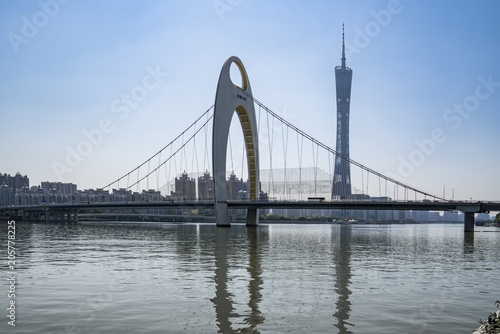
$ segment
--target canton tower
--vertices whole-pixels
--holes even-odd
[[[351,182],[349,156],[349,120],[350,102],[352,78],[352,69],[346,66],[344,35],[344,28],[343,26],[342,43],[342,51],[341,66],[335,66],[335,72],[337,107],[337,127],[336,150],[339,155],[335,155],[335,162],[333,182],[332,193],[332,199],[351,199]]]

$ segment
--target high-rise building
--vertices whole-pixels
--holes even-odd
[[[4,187],[5,188],[4,186],[6,186],[12,190],[11,195],[11,200],[10,200],[13,204],[15,201],[15,196],[17,192],[22,190],[24,188],[29,188],[29,179],[26,175],[22,176],[18,171],[15,176],[13,176],[6,174],[1,174],[0,172],[0,186]],[[7,192],[4,192],[5,196],[6,196]]]
[[[227,195],[227,199],[229,200],[233,200],[244,199],[241,197],[246,197],[247,187],[247,182],[244,182],[243,179],[238,179],[233,171],[228,179],[226,183]]]
[[[339,155],[336,155],[335,160],[332,193],[332,199],[351,199],[351,182],[349,156],[349,124],[350,102],[352,78],[352,69],[346,66],[344,35],[343,30],[342,52],[341,66],[336,66],[335,71],[337,107],[337,125],[336,150]]]
[[[13,189],[5,184],[0,184],[0,206],[8,206],[14,204],[14,200]]]
[[[171,192],[171,198],[177,200],[196,200],[196,181],[194,178],[190,178],[185,171],[179,178],[175,178],[175,192]]]
[[[44,181],[46,182],[41,182],[41,187],[44,191],[48,192],[52,190],[54,190],[58,193],[66,195],[71,195],[76,193],[77,191],[77,185],[70,183],[54,182],[50,182]]]
[[[198,177],[198,199],[201,200],[212,200],[214,199],[214,195],[213,186],[214,188],[213,180],[208,171],[206,171],[203,175],[203,176]]]

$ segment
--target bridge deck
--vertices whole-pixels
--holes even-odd
[[[242,201],[227,201],[228,208],[236,209],[257,208],[289,208],[347,210],[411,210],[434,211],[451,211],[456,210],[464,212],[472,212],[476,213],[492,211],[500,211],[500,202],[476,202],[454,201],[387,201],[383,202],[379,201],[350,200],[334,201],[256,201],[244,200]],[[73,210],[84,211],[96,209],[143,208],[159,209],[180,208],[207,209],[214,209],[214,201],[162,201],[160,202],[125,202],[103,203],[75,203],[34,205],[18,206],[0,207],[0,210]]]

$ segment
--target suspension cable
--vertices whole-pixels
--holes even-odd
[[[392,183],[405,188],[410,189],[424,195],[429,196],[441,200],[446,201],[443,197],[436,196],[408,185],[394,179],[374,170],[360,163],[349,158],[338,152],[309,135],[278,115],[248,93],[242,90],[242,92],[252,99],[260,107],[265,110],[274,117],[303,136],[312,141],[322,148],[327,150],[352,164],[386,180]]]
[[[147,160],[145,161],[137,167],[128,173],[119,178],[103,187],[100,189],[104,189],[109,187],[115,183],[117,183],[119,180],[124,178],[147,163],[152,159],[158,155],[164,150],[171,145],[181,137],[192,127],[202,118],[210,112],[210,110],[215,106],[213,105],[209,108],[195,121],[185,130],[169,143],[165,146],[159,151]],[[206,124],[208,121],[204,123]]]
[[[180,151],[196,136],[201,130],[213,117],[213,114],[193,135],[178,149],[160,165],[154,169],[151,173],[156,172],[159,168],[165,164]],[[137,182],[130,186],[131,187],[132,187],[137,184],[137,185],[147,177],[150,175],[146,175],[137,181]]]
[[[232,148],[231,137],[230,132],[229,134],[229,146],[231,162],[231,167],[233,174],[234,172],[234,164]]]

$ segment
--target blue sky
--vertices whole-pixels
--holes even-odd
[[[348,53],[347,65],[353,69],[350,140],[351,157],[376,170],[387,173],[419,188],[441,195],[445,185],[448,198],[454,188],[455,198],[500,200],[498,167],[500,163],[500,42],[500,4],[496,1],[427,1],[423,0],[379,1],[208,0],[204,1],[41,1],[4,1],[0,3],[0,119],[2,142],[0,149],[0,172],[14,174],[18,171],[29,176],[32,185],[48,180],[78,183],[80,189],[99,187],[128,171],[156,152],[213,104],[218,77],[222,64],[231,55],[239,56],[246,67],[255,97],[273,109],[286,112],[291,122],[331,146],[335,147],[335,92],[334,67],[340,64],[343,22]],[[74,150],[87,134],[100,127],[107,131],[86,156],[60,178],[54,170],[54,162],[64,164],[70,146]],[[113,103],[142,83],[149,74],[147,95],[126,114],[114,112]],[[157,73],[157,81],[151,79],[151,72]]]

